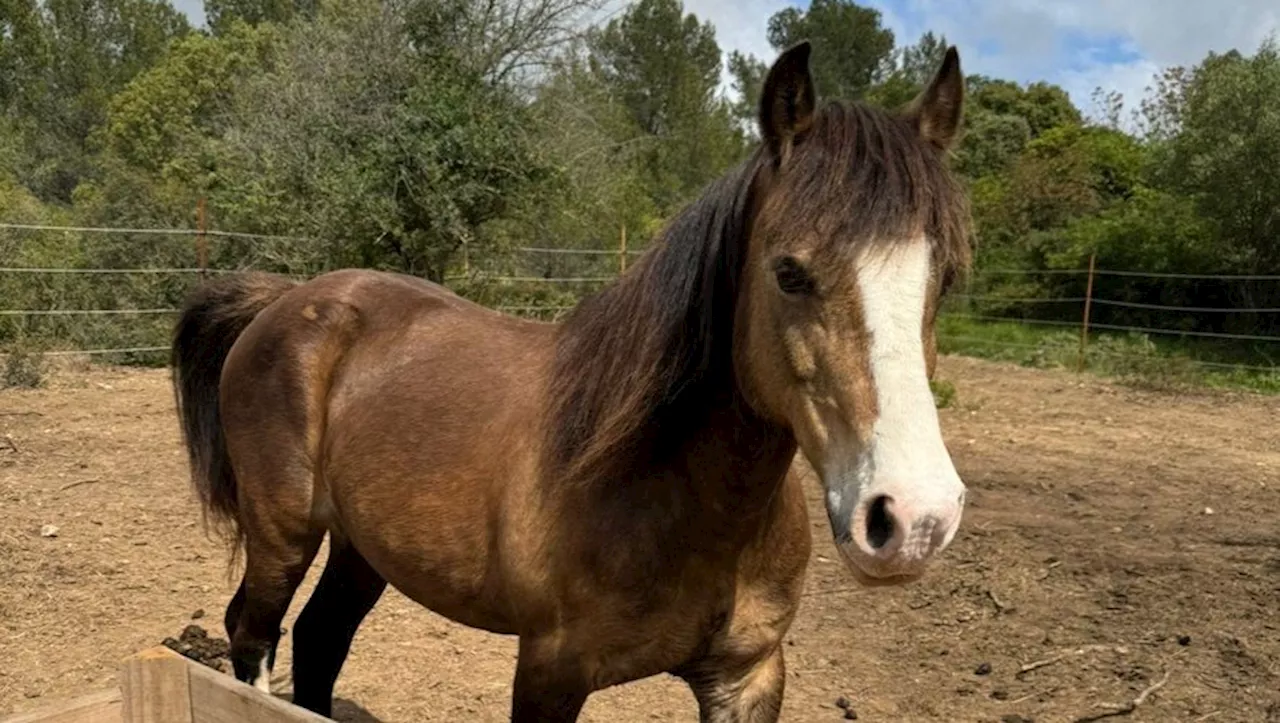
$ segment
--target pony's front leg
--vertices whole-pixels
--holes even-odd
[[[691,687],[699,705],[701,723],[776,723],[780,717],[785,685],[785,665],[781,647],[774,647],[763,655],[748,662],[711,658],[696,663],[678,672]]]
[[[583,674],[580,662],[575,657],[565,655],[557,647],[521,637],[514,684],[511,723],[572,723],[576,721],[588,696],[592,691]]]

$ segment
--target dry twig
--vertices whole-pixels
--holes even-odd
[[[1047,578],[1053,570],[1061,565],[1061,561],[1054,561],[1046,566],[1046,568],[1037,576],[1036,580],[1043,580]]]
[[[1036,691],[1012,700],[1007,701],[1008,705],[1012,706],[1043,695],[1051,694],[1057,691],[1057,686],[1040,691]]]
[[[994,605],[996,609],[997,614],[1004,612],[1008,607],[998,598],[993,590],[989,589],[985,593]]]
[[[1095,652],[1106,652],[1113,651],[1123,655],[1128,651],[1124,646],[1108,645],[1088,645],[1063,651],[1056,655],[1046,659],[1034,661],[1023,665],[1014,676],[1019,677],[1033,671],[1059,662],[1071,656],[1077,656]]]
[[[1169,679],[1170,674],[1167,670],[1160,680],[1145,689],[1131,701],[1122,705],[1106,704],[1109,709],[1095,714],[1090,714],[1074,719],[1074,723],[1090,723],[1108,718],[1131,714],[1144,703],[1151,694],[1165,686]]]
[[[1067,652],[1053,657],[1028,663],[1020,667],[1016,675],[1019,676],[1033,671],[1059,662],[1067,657]]]
[[[91,478],[73,482],[65,485],[60,488],[60,491],[65,491],[80,486],[101,482],[102,480],[95,478]]]

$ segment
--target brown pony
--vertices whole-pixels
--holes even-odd
[[[236,677],[266,688],[285,611],[327,532],[332,550],[320,581],[294,627],[293,677],[296,703],[325,715],[354,634],[389,582],[415,601],[460,623],[520,638],[511,716],[514,721],[574,721],[591,691],[668,671],[689,682],[705,721],[775,721],[786,681],[781,643],[798,607],[811,542],[802,483],[789,472],[798,447],[820,475],[834,537],[852,573],[867,584],[911,580],[953,538],[961,516],[965,492],[943,444],[928,384],[935,358],[934,321],[938,299],[969,260],[966,205],[944,162],[961,120],[963,81],[954,48],[920,98],[898,114],[838,103],[817,108],[806,43],[784,52],[769,72],[760,102],[760,148],[674,219],[651,251],[616,283],[582,302],[560,325],[503,316],[416,278],[364,270],[336,271],[302,284],[258,273],[226,277],[197,289],[182,312],[173,346],[174,383],[194,480],[206,510],[246,552],[244,579],[225,613]]]

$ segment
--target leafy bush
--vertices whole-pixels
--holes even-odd
[[[11,348],[4,360],[3,374],[0,378],[0,388],[37,388],[43,386],[45,378],[46,366],[46,360],[42,354],[23,348]]]

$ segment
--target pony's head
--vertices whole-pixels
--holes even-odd
[[[929,383],[936,360],[935,319],[941,296],[969,262],[968,212],[963,195],[947,169],[945,156],[956,140],[961,123],[964,88],[957,52],[950,48],[935,77],[909,106],[893,113],[857,104],[818,104],[809,67],[810,46],[805,42],[782,53],[767,75],[758,111],[762,145],[752,195],[753,211],[736,312],[734,366],[746,399],[757,412],[791,428],[803,453],[820,476],[833,535],[848,565],[863,582],[904,580],[918,576],[928,561],[951,542],[960,522],[966,492],[944,444]]]

